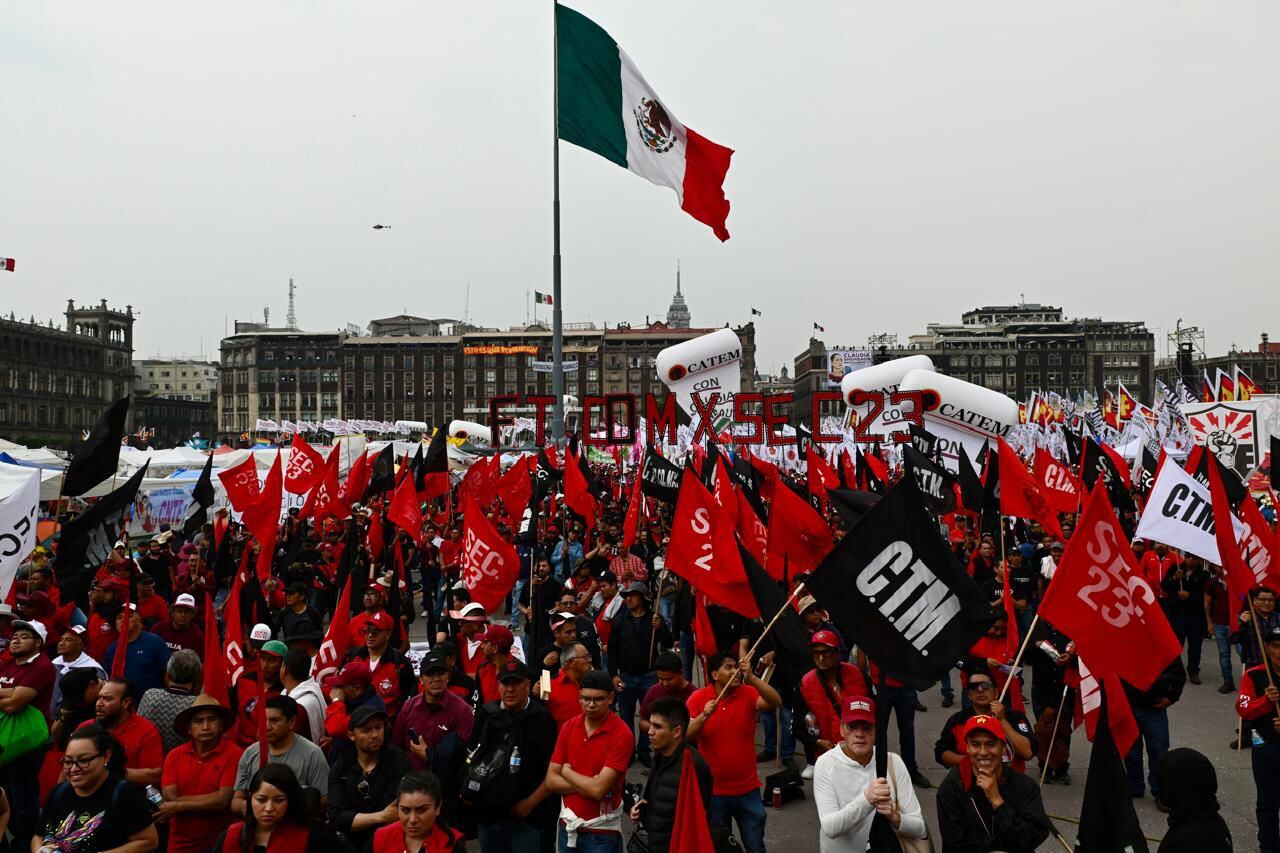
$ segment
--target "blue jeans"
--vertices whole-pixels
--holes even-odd
[[[1230,636],[1230,625],[1222,625],[1214,624],[1213,629],[1218,655],[1218,661],[1224,684],[1234,686],[1234,679],[1233,675]]]
[[[944,697],[954,696],[954,692],[951,675],[951,671],[949,668],[943,675],[940,682],[940,688],[942,696]]]
[[[1199,618],[1178,616],[1170,620],[1172,628],[1179,643],[1186,646],[1187,664],[1186,668],[1188,673],[1198,675],[1200,667],[1203,640],[1206,632],[1203,615]]]
[[[47,748],[41,747],[0,766],[0,781],[8,797],[10,812],[9,830],[15,836],[11,850],[29,850],[32,839],[39,827],[41,814],[38,785],[34,784],[42,765]]]
[[[694,635],[688,631],[682,631],[679,638],[684,675],[686,680],[693,681],[693,664],[696,657]]]
[[[1129,781],[1130,792],[1137,797],[1144,793],[1143,776],[1143,760],[1142,751],[1145,742],[1148,763],[1147,774],[1147,781],[1153,797],[1158,797],[1160,793],[1157,778],[1157,771],[1160,761],[1169,749],[1169,726],[1167,709],[1141,708],[1132,708],[1139,729],[1140,735],[1124,761]]]
[[[577,845],[575,849],[568,846],[567,834],[562,822],[558,821],[557,840],[557,850],[561,853],[566,853],[573,850],[589,853],[623,853],[623,838],[621,833],[578,833],[577,838]]]
[[[1252,770],[1257,791],[1256,810],[1259,850],[1263,853],[1280,853],[1280,744],[1265,743],[1252,749]]]
[[[619,672],[624,684],[624,688],[617,696],[618,713],[631,731],[634,737],[635,731],[635,714],[645,695],[649,689],[657,683],[657,678],[655,674],[629,675]],[[648,737],[642,737],[637,752],[642,756],[647,756],[650,752]]]
[[[540,853],[542,834],[537,827],[512,818],[494,823],[480,823],[478,835],[481,853]]]
[[[789,761],[794,757],[796,743],[792,728],[792,713],[791,708],[785,705],[780,706],[781,720],[781,756],[784,761]],[[778,745],[777,718],[774,711],[759,711],[758,715],[763,729],[764,739],[764,752],[775,755]]]
[[[520,598],[523,590],[527,582],[524,578],[516,581],[508,600],[511,616],[508,626],[513,634],[520,630],[520,620],[522,616],[519,606]]]
[[[757,788],[745,794],[734,796],[712,796],[708,813],[708,824],[731,829],[731,820],[736,821],[740,838],[747,853],[765,853],[764,833],[767,816],[761,797],[761,791]]]
[[[916,691],[908,687],[896,687],[884,686],[877,702],[877,713],[881,723],[887,727],[890,712],[896,712],[899,737],[899,753],[909,771],[914,771],[918,769],[916,761],[914,725],[915,708],[917,699]]]

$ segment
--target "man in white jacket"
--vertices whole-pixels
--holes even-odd
[[[325,709],[326,703],[321,688],[310,675],[312,660],[304,649],[295,648],[288,651],[283,660],[280,673],[281,682],[284,687],[283,694],[292,698],[306,711],[309,729],[308,736],[317,746],[324,734]]]
[[[920,806],[915,794],[909,773],[902,759],[894,753],[887,754],[888,778],[875,776],[875,703],[865,696],[851,696],[844,699],[841,711],[841,743],[818,758],[813,779],[813,792],[820,822],[820,853],[862,853],[866,850],[874,816],[878,813],[884,816],[899,834],[905,837],[923,839],[927,833]]]

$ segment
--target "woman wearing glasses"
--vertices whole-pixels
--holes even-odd
[[[281,763],[269,763],[254,774],[248,788],[249,805],[245,820],[233,824],[215,842],[211,850],[225,853],[354,853],[354,849],[324,825],[311,822],[312,806],[292,769]]]
[[[31,843],[32,853],[90,853],[109,850],[119,853],[144,853],[157,849],[158,838],[147,799],[140,788],[125,781],[123,774],[123,750],[107,731],[96,724],[90,724],[75,731],[70,737],[62,764],[67,780],[54,789],[42,815],[41,828]]]

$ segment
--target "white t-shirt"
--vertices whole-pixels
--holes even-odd
[[[875,755],[865,766],[850,757],[838,745],[820,756],[816,762],[813,783],[813,795],[820,822],[820,853],[865,853],[875,810],[863,794],[875,777]],[[925,838],[926,829],[920,806],[905,764],[897,754],[889,753],[887,775],[891,790],[896,796],[901,817],[900,834],[912,838]]]

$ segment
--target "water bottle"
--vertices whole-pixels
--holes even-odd
[[[522,762],[519,748],[517,745],[512,751],[509,762],[509,768],[510,772],[515,773],[519,771]]]
[[[163,794],[153,785],[148,785],[145,790],[146,796],[153,808],[159,806],[163,801]]]
[[[805,721],[809,734],[815,737],[819,735],[820,731],[814,714],[811,712],[806,714]]]

